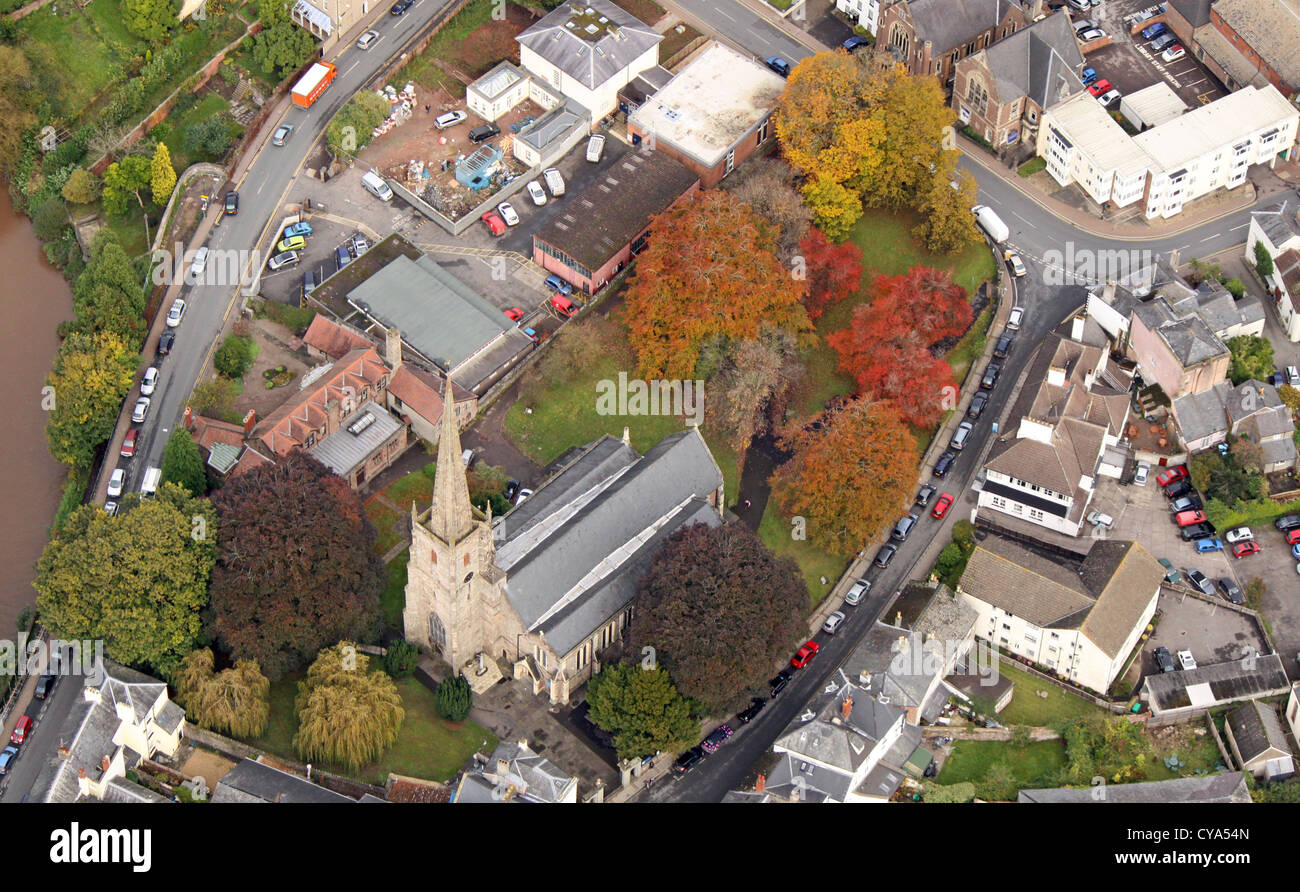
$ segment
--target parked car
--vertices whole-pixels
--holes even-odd
[[[1098,23],[1091,19],[1085,18],[1072,22],[1073,29],[1076,33],[1086,30],[1098,27]]]
[[[600,162],[605,144],[605,136],[597,134],[590,137],[587,144],[585,156],[587,161],[593,163]]]
[[[1204,507],[1199,496],[1192,495],[1172,500],[1170,504],[1171,513],[1175,514],[1190,510],[1199,510]]]
[[[964,421],[959,424],[950,441],[949,447],[954,450],[962,450],[969,441],[974,429],[972,422],[968,421]]]
[[[435,127],[439,130],[444,130],[461,123],[467,120],[468,116],[467,112],[460,110],[454,110],[435,117]]]
[[[1176,465],[1169,468],[1158,475],[1156,479],[1159,486],[1164,487],[1176,481],[1187,479],[1188,475],[1187,469],[1185,465]]]
[[[860,48],[871,46],[871,41],[864,37],[858,36],[854,36],[842,41],[842,47],[847,51],[852,52]]]
[[[1212,536],[1206,538],[1202,538],[1194,542],[1194,548],[1197,554],[1211,553],[1223,550],[1224,544],[1220,538]]]
[[[673,769],[676,777],[679,777],[684,775],[697,765],[704,757],[704,751],[698,746],[690,748],[679,756],[674,763]]]
[[[268,261],[268,268],[272,270],[278,270],[288,266],[295,265],[300,261],[301,257],[300,253],[296,251],[287,251],[273,255]]]
[[[844,603],[850,606],[855,606],[859,604],[872,585],[871,581],[864,579],[858,579],[850,588],[845,596]]]
[[[159,371],[157,367],[152,366],[146,370],[141,382],[140,389],[141,395],[149,396],[154,393],[159,377]]]
[[[1174,520],[1177,525],[1181,527],[1185,527],[1194,524],[1204,523],[1206,519],[1204,512],[1199,510],[1191,510],[1174,514]]]
[[[519,490],[518,494],[513,504],[517,507],[522,504],[533,494],[533,490],[525,488]]]
[[[1006,324],[1006,328],[1013,331],[1018,330],[1023,320],[1025,313],[1025,308],[1017,306],[1011,309]]]
[[[945,451],[936,462],[932,473],[934,477],[943,479],[950,470],[956,459],[956,453],[951,451]]]
[[[337,267],[341,270],[352,262],[352,256],[346,245],[339,245],[335,251],[335,259]]]
[[[1138,462],[1133,479],[1133,483],[1140,486],[1145,486],[1148,481],[1151,468],[1147,462]]]
[[[313,230],[310,224],[301,221],[287,225],[282,234],[282,238],[286,238],[296,236],[308,236],[312,234]]]
[[[1086,521],[1094,526],[1109,529],[1113,527],[1114,521],[1110,515],[1095,510],[1088,513]]]
[[[111,474],[107,487],[107,496],[116,498],[121,495],[123,491],[125,483],[125,471],[121,468],[115,468]]]
[[[509,202],[502,202],[497,205],[497,211],[501,218],[507,226],[515,226],[519,224],[520,219],[517,213]]]
[[[132,413],[132,421],[135,423],[143,423],[146,419],[151,403],[151,398],[147,397],[139,397],[134,405]]]
[[[573,293],[573,286],[568,282],[556,275],[552,274],[547,277],[544,281],[544,286],[548,289],[558,292],[563,295],[568,296]]]
[[[159,339],[156,350],[157,355],[162,356],[168,355],[173,348],[176,336],[174,331],[170,330],[166,330],[162,334]]]
[[[35,699],[45,699],[52,691],[57,681],[58,675],[51,673],[45,673],[38,678],[34,693]]]
[[[302,236],[291,236],[281,240],[277,246],[276,250],[280,252],[293,251],[302,251],[306,246],[306,239]]]
[[[1244,597],[1241,590],[1233,579],[1225,577],[1219,580],[1219,586],[1224,596],[1232,603],[1236,605],[1244,604]]]
[[[918,520],[918,516],[914,514],[909,514],[899,520],[891,532],[891,538],[900,542],[905,541]]]
[[[944,493],[940,497],[931,511],[931,516],[935,518],[943,518],[954,501],[954,497],[948,493]]]
[[[274,132],[272,138],[272,143],[274,146],[281,147],[285,145],[286,141],[294,130],[293,124],[281,124]]]
[[[729,725],[723,724],[714,729],[700,744],[701,749],[706,753],[713,753],[734,734]]]
[[[1253,531],[1248,527],[1243,526],[1228,531],[1225,535],[1225,539],[1230,543],[1236,543],[1250,541],[1254,539]]]
[[[843,623],[847,617],[842,611],[835,611],[828,616],[822,627],[822,631],[829,635],[833,635]]]
[[[470,141],[476,143],[483,142],[491,138],[500,134],[500,128],[495,124],[490,122],[474,128],[469,131],[468,137]]]
[[[773,71],[784,78],[788,78],[791,71],[791,64],[779,56],[772,56],[765,60],[766,65]]]
[[[541,206],[546,204],[547,200],[546,194],[537,180],[527,182],[526,189],[531,199],[536,206]]]
[[[762,710],[766,706],[768,701],[762,698],[752,698],[750,706],[738,713],[737,717],[740,723],[746,724],[752,721]]]
[[[1088,91],[1092,96],[1097,97],[1114,88],[1108,80],[1103,78],[1095,81],[1087,87]]]
[[[1115,89],[1111,89],[1097,98],[1100,104],[1104,107],[1109,107],[1121,98],[1121,93]]]
[[[166,325],[173,328],[179,325],[185,314],[187,306],[185,301],[178,297],[173,303],[168,312],[166,319]]]
[[[523,309],[518,307],[513,307],[505,310],[504,313],[511,321],[518,321],[523,318],[524,313]]]
[[[17,755],[18,749],[11,745],[4,748],[0,753],[0,776],[6,775],[12,766],[13,761]]]
[[[770,698],[774,698],[778,694],[787,686],[793,677],[793,668],[785,668],[778,673],[774,678],[769,681]]]
[[[928,506],[930,500],[937,491],[936,487],[930,484],[925,484],[919,489],[913,503],[918,507],[924,508]]]
[[[1177,658],[1182,669],[1186,671],[1191,671],[1196,669],[1197,665],[1189,650],[1182,650],[1177,653]]]
[[[1164,493],[1167,498],[1174,500],[1194,495],[1195,491],[1189,480],[1179,480],[1164,488]]]
[[[1089,85],[1097,80],[1099,75],[1095,68],[1087,67],[1081,72],[1081,80],[1084,85]]]
[[[986,407],[989,399],[989,391],[979,390],[973,397],[966,411],[966,417],[973,419],[978,419]]]
[[[1294,559],[1300,560],[1300,542],[1291,546],[1291,552]]]
[[[1165,33],[1168,29],[1164,23],[1156,23],[1145,28],[1141,32],[1141,36],[1146,40],[1151,40]]]
[[[360,37],[355,46],[361,50],[368,50],[380,37],[379,32],[375,30],[368,30]]]
[[[322,280],[319,269],[314,270],[309,270],[303,273],[302,285],[304,296],[312,293],[320,285]]]
[[[875,566],[883,568],[887,567],[897,552],[897,546],[890,543],[886,543],[881,546],[872,562]]]
[[[1000,359],[1006,358],[1009,354],[1013,346],[1015,336],[1013,332],[1005,332],[999,337],[994,350],[994,356]]]
[[[134,456],[139,429],[133,428],[129,428],[125,436],[120,451],[121,458],[130,458]]]
[[[1085,43],[1105,37],[1106,33],[1102,29],[1096,28],[1091,28],[1078,33],[1078,39]]]
[[[1167,33],[1158,37],[1148,45],[1151,52],[1160,52],[1177,42],[1177,37],[1172,33]]]
[[[1189,569],[1187,573],[1188,578],[1192,585],[1204,594],[1211,595],[1215,593],[1214,587],[1210,580],[1202,573],[1196,569]]]
[[[1206,523],[1195,523],[1181,528],[1181,536],[1186,541],[1195,541],[1208,538],[1214,535],[1216,531],[1212,524]]]
[[[1007,251],[1004,256],[1013,276],[1017,278],[1025,276],[1027,272],[1026,268],[1018,254],[1011,251]]]
[[[237,191],[232,191],[225,194],[224,207],[224,214],[232,216],[238,213],[239,197]]]
[[[547,188],[553,197],[560,197],[564,195],[566,190],[564,179],[557,168],[552,167],[544,170],[542,178]]]
[[[1285,532],[1284,537],[1287,545],[1291,545],[1300,544],[1300,529],[1295,529]]]
[[[11,744],[15,746],[20,746],[30,734],[33,725],[31,717],[25,714],[20,716],[11,735]]]
[[[1161,55],[1163,62],[1170,63],[1182,59],[1185,55],[1185,49],[1181,44],[1175,43],[1166,49]]]
[[[1165,569],[1165,581],[1172,584],[1176,584],[1181,582],[1181,576],[1178,571],[1174,568],[1172,562],[1165,558],[1160,558],[1158,562]]]
[[[507,229],[506,223],[502,219],[496,212],[488,211],[481,215],[481,219],[485,224],[492,235],[498,237],[504,235]]]
[[[522,333],[535,345],[540,343],[540,337],[536,331],[536,330],[530,327],[522,328]]]
[[[1242,558],[1259,553],[1261,549],[1260,545],[1254,541],[1240,542],[1232,546],[1232,553],[1235,558]]]
[[[1275,528],[1282,532],[1288,532],[1293,530],[1300,529],[1300,514],[1289,514],[1275,520]]]
[[[189,277],[191,282],[197,282],[201,280],[204,274],[209,253],[208,246],[202,246],[196,251],[189,270]]]
[[[397,16],[404,14],[414,4],[414,0],[398,0],[390,9],[390,15]]]
[[[580,307],[569,298],[561,294],[556,294],[551,297],[550,303],[553,308],[563,316],[567,318],[572,316],[577,313]]]
[[[791,667],[798,669],[804,668],[817,654],[820,648],[819,644],[812,640],[807,640],[804,645],[800,647],[796,654],[791,660]]]
[[[1170,653],[1166,647],[1160,646],[1154,650],[1153,655],[1160,671],[1164,673],[1176,671],[1176,666]]]
[[[1289,365],[1286,370],[1287,384],[1293,387],[1300,387],[1300,368],[1295,365]]]
[[[981,379],[980,386],[982,389],[991,390],[995,387],[996,383],[1002,369],[1001,363],[995,361],[988,364]]]

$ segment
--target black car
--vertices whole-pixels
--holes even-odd
[[[157,355],[162,356],[167,355],[171,352],[175,339],[175,332],[171,330],[167,330],[161,334],[157,347]]]
[[[845,50],[851,52],[862,47],[866,47],[871,45],[871,41],[864,37],[858,36],[854,36],[843,41],[842,46]]]
[[[1160,646],[1155,649],[1153,653],[1156,663],[1162,673],[1175,672],[1176,668],[1173,658],[1167,648]]]
[[[1275,528],[1284,533],[1300,527],[1300,514],[1286,515],[1275,520]]]
[[[471,141],[477,143],[482,142],[500,134],[500,128],[495,124],[490,122],[470,130],[468,136]]]
[[[53,689],[57,679],[57,675],[47,673],[40,676],[35,687],[34,695],[36,699],[45,699]]]
[[[750,723],[762,710],[768,701],[761,698],[753,698],[750,706],[738,714],[738,720],[743,724]]]
[[[396,16],[404,14],[414,3],[414,0],[398,0],[390,9],[390,15]]]
[[[914,504],[919,507],[927,507],[929,502],[937,491],[935,486],[928,484],[924,484],[920,489],[915,497]]]
[[[788,78],[791,71],[791,65],[785,60],[777,55],[766,59],[765,62],[768,67],[783,78]]]
[[[1219,585],[1225,597],[1232,603],[1236,605],[1240,605],[1244,603],[1244,598],[1241,590],[1233,580],[1229,578],[1220,578]]]
[[[989,399],[989,392],[981,390],[976,392],[970,403],[966,412],[966,416],[971,419],[978,419],[986,407]]]
[[[1187,576],[1192,585],[1204,594],[1209,595],[1215,595],[1215,590],[1213,584],[1205,575],[1198,570],[1193,569],[1187,571]]]
[[[994,356],[1000,358],[1005,358],[1011,350],[1014,340],[1014,333],[1007,332],[1000,337],[995,347]]]
[[[310,270],[303,273],[302,279],[303,295],[311,294],[322,282],[319,270]]]
[[[770,694],[769,696],[773,698],[785,688],[793,677],[793,671],[787,668],[783,670],[775,677],[769,681]]]
[[[1200,510],[1204,507],[1201,500],[1197,495],[1192,495],[1174,499],[1171,503],[1170,508],[1171,512],[1175,514],[1191,510]]]
[[[1002,369],[1002,364],[998,362],[990,362],[986,368],[980,384],[981,389],[988,390],[993,390]]]
[[[238,210],[239,199],[237,191],[232,190],[226,194],[225,198],[224,213],[227,215],[236,215]]]
[[[675,776],[679,777],[684,775],[704,759],[704,752],[699,746],[695,746],[684,752],[675,760],[673,768]]]
[[[936,463],[932,473],[935,478],[944,478],[951,468],[956,459],[956,453],[950,450],[943,453]]]
[[[873,562],[875,566],[883,568],[887,567],[894,557],[897,551],[897,546],[887,543],[881,546]]]
[[[1181,528],[1181,532],[1182,538],[1186,541],[1195,541],[1213,536],[1217,530],[1211,523],[1195,523]]]
[[[1189,481],[1185,480],[1179,480],[1169,485],[1164,491],[1166,497],[1172,500],[1182,498],[1194,494],[1195,490]]]
[[[520,482],[514,479],[510,479],[506,483],[503,494],[507,500],[513,503],[515,497],[518,493],[521,486]]]

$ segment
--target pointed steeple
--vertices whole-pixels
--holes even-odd
[[[449,378],[446,385],[433,495],[433,503],[428,524],[429,531],[444,542],[454,543],[460,540],[472,530],[474,522],[472,506],[468,491],[467,471],[461,458],[461,449],[452,384]]]

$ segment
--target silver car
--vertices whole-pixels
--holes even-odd
[[[357,49],[368,50],[380,37],[379,32],[374,30],[368,30],[360,37],[356,44]]]
[[[1151,466],[1146,462],[1138,462],[1133,481],[1136,485],[1145,486],[1148,482]]]
[[[833,635],[838,628],[842,625],[847,616],[841,611],[834,611],[827,619],[823,625],[822,629],[826,634]]]

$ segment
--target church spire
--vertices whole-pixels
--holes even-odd
[[[457,542],[473,529],[473,511],[468,490],[467,470],[461,458],[461,449],[452,382],[447,379],[438,451],[432,506],[428,527],[432,534],[447,543]]]

